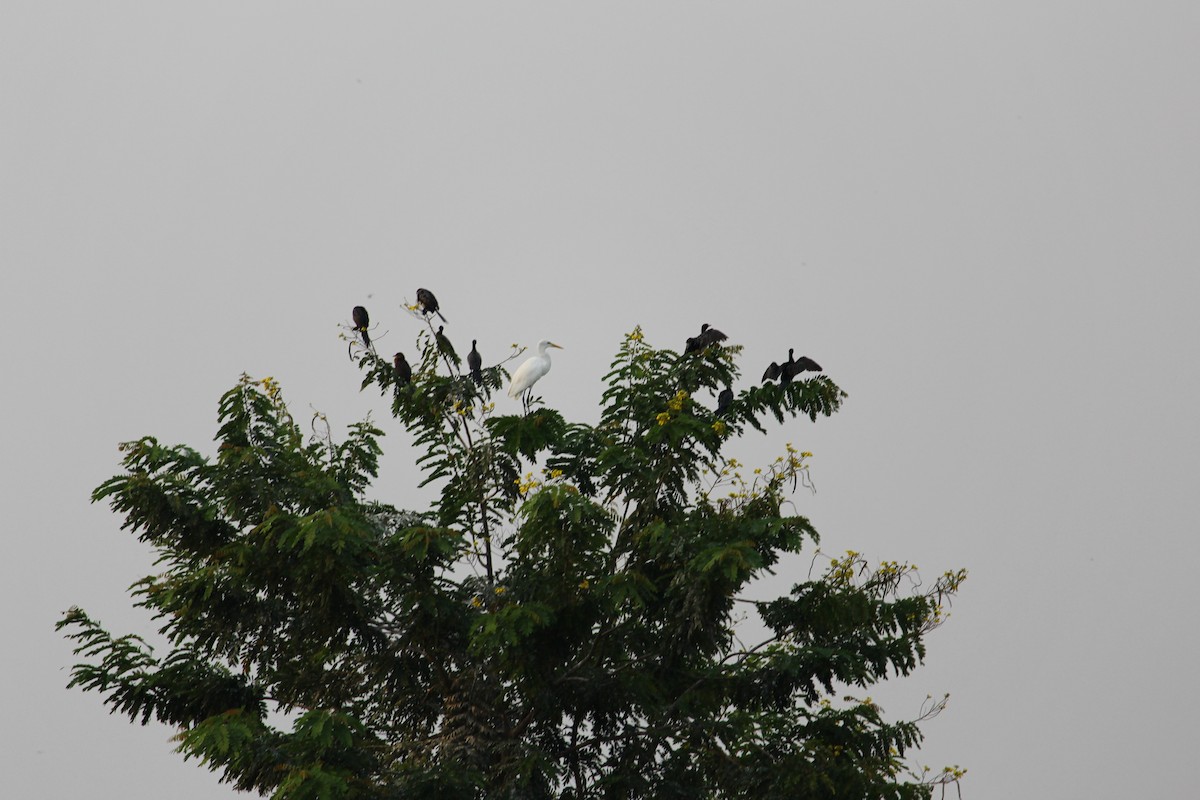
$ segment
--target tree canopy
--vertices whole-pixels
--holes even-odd
[[[736,437],[802,415],[814,420],[836,412],[847,395],[826,375],[742,388],[717,411],[705,399],[737,383],[739,346],[715,343],[687,354],[650,346],[639,328],[625,337],[606,377],[598,423],[573,422],[537,400],[527,415],[496,415],[492,399],[507,375],[502,362],[465,375],[428,330],[409,382],[371,348],[356,348],[363,384],[389,401],[393,423],[355,423],[338,442],[319,418],[304,426],[291,415],[277,381],[244,377],[220,399],[215,456],[148,437],[123,444],[123,471],[94,490],[156,554],[162,571],[132,585],[133,598],[160,622],[156,647],[134,634],[115,636],[77,607],[58,623],[77,646],[71,685],[99,692],[107,705],[143,724],[155,719],[178,729],[179,752],[200,760],[237,788],[279,798],[917,798],[962,773],[921,774],[908,767],[922,720],[888,721],[873,700],[846,694],[915,669],[965,571],[948,571],[926,586],[907,563],[869,565],[857,552],[823,560],[781,597],[749,600],[747,588],[793,554],[815,550],[819,537],[806,517],[788,513],[788,497],[807,476],[809,454],[785,445],[776,460],[751,471],[723,453]],[[376,485],[383,427],[411,435],[433,504],[414,510],[414,491]],[[759,642],[743,644],[736,625],[749,614],[767,631]],[[396,497],[395,504],[368,499],[368,490]]]

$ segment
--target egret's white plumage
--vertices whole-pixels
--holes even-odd
[[[514,399],[527,390],[550,370],[551,362],[547,349],[552,348],[564,349],[549,340],[542,340],[538,346],[538,355],[529,358],[513,373],[508,395]]]

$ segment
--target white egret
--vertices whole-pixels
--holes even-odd
[[[550,370],[551,362],[547,349],[552,348],[563,349],[562,347],[548,340],[542,340],[538,346],[538,355],[529,358],[513,373],[508,395],[515,398],[529,391],[534,384]],[[528,411],[528,396],[523,401]]]

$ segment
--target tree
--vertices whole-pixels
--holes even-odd
[[[949,571],[922,590],[911,566],[891,562],[872,569],[853,551],[772,601],[745,602],[746,586],[819,538],[806,518],[782,513],[787,497],[807,475],[807,456],[789,445],[776,461],[748,475],[721,451],[732,439],[769,421],[832,415],[846,396],[827,376],[744,389],[717,414],[697,398],[734,384],[739,347],[715,345],[685,356],[648,345],[639,328],[626,337],[607,376],[598,424],[571,422],[539,401],[526,416],[495,415],[490,399],[506,375],[502,364],[484,369],[478,384],[440,353],[430,329],[411,382],[400,382],[391,363],[364,349],[357,362],[416,444],[425,482],[438,490],[433,506],[420,512],[364,499],[377,470],[382,431],[367,418],[336,443],[317,417],[310,435],[292,417],[275,380],[244,377],[220,401],[216,457],[147,437],[123,444],[123,471],[93,492],[125,517],[125,527],[154,549],[164,570],[132,585],[133,597],[161,623],[162,655],[137,635],[114,636],[77,607],[58,623],[77,645],[71,685],[101,692],[105,703],[145,725],[152,718],[178,728],[179,751],[204,763],[237,788],[281,798],[632,798],[763,797],[916,798],[962,773],[923,776],[906,769],[906,753],[920,742],[919,721],[886,722],[877,704],[838,693],[912,671],[925,657],[924,640],[966,573]],[[734,633],[742,612],[756,612],[768,632],[762,642],[746,647]]]

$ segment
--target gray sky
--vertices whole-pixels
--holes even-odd
[[[397,308],[420,285],[437,291],[460,352],[476,337],[486,359],[547,336],[565,346],[541,387],[549,404],[593,421],[602,375],[623,334],[640,322],[652,343],[678,347],[707,320],[744,345],[748,378],[793,347],[817,359],[851,396],[835,420],[791,422],[768,439],[753,433],[734,451],[743,461],[768,461],[789,441],[811,452],[819,494],[794,499],[822,533],[824,550],[916,562],[928,576],[962,565],[972,572],[948,625],[932,635],[926,667],[873,693],[893,718],[914,716],[925,694],[952,693],[950,709],[929,724],[920,763],[969,767],[964,797],[1184,797],[1194,790],[1197,639],[1196,345],[1200,216],[1200,8],[1189,2],[534,3],[182,4],[11,1],[0,25],[0,321],[8,351],[2,388],[6,441],[0,463],[7,520],[0,597],[5,613],[0,767],[12,797],[108,796],[218,798],[232,794],[208,772],[171,754],[170,730],[108,715],[96,695],[64,690],[71,649],[51,628],[63,609],[79,603],[116,632],[149,630],[124,588],[152,569],[150,557],[88,493],[118,469],[117,442],[145,434],[210,449],[218,397],[243,371],[278,378],[299,417],[313,404],[342,426],[386,406],[358,388],[336,326],[361,302],[381,325],[381,350],[409,349],[417,326]],[[406,437],[387,423],[389,456],[376,493],[400,505],[417,505]]]

